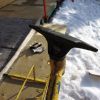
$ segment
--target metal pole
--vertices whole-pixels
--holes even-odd
[[[47,12],[46,9],[47,11],[46,6],[46,0],[43,0],[43,4],[44,14],[44,19],[47,20]]]

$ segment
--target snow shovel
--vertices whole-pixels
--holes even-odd
[[[48,43],[48,53],[50,57],[51,73],[49,83],[46,100],[58,100],[59,94],[59,89],[61,80],[63,73],[65,62],[65,58],[66,54],[70,51],[69,50],[75,47],[76,48],[80,48],[93,51],[95,52],[99,51],[94,47],[93,47],[90,45],[82,41],[71,36],[62,34],[58,32],[56,32],[48,28],[45,28],[41,26],[29,25],[30,28],[34,29],[38,32],[42,34],[46,39]]]

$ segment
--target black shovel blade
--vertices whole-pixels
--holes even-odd
[[[56,32],[48,28],[45,28],[41,26],[29,25],[29,27],[35,30],[43,35],[46,39],[48,43],[48,45],[49,51],[48,49],[49,55],[51,55],[55,56],[59,58],[64,56],[68,53],[70,49],[75,48],[79,48],[89,50],[95,52],[99,51],[98,50],[98,49],[83,41],[68,35],[65,35],[58,32]]]

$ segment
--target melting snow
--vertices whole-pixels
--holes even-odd
[[[68,53],[66,58],[67,62],[64,76],[63,76],[60,94],[60,100],[100,100],[100,77],[94,76],[89,74],[88,71],[89,70],[96,70],[100,72],[100,32],[100,0],[75,0],[74,3],[69,0],[65,0],[62,6],[56,14],[53,20],[53,23],[63,24],[67,26],[69,29],[69,35],[80,39],[88,43],[97,48],[98,48],[98,52],[97,53],[85,50],[79,49],[73,49]]]

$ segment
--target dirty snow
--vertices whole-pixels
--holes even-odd
[[[59,100],[100,100],[100,77],[92,75],[90,75],[88,71],[91,70],[97,71],[100,72],[100,0],[75,0],[75,2],[71,2],[71,0],[65,0],[62,6],[56,14],[53,20],[53,23],[63,24],[67,26],[69,30],[69,35],[80,39],[88,43],[97,48],[98,48],[98,52],[93,52],[85,50],[75,48],[71,50],[70,51],[67,55],[66,60],[66,66],[65,73],[63,77],[61,87]]]

